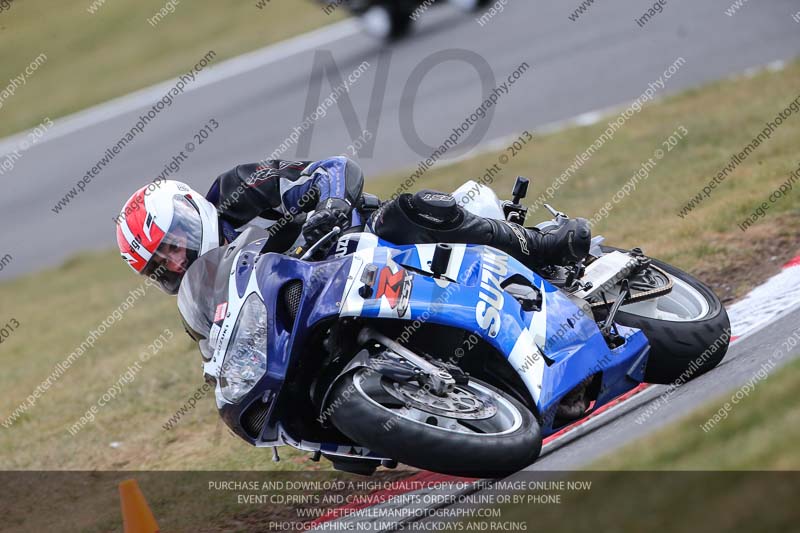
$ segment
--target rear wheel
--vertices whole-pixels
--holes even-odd
[[[684,383],[712,369],[724,359],[730,340],[730,322],[725,308],[711,289],[688,273],[666,263],[652,259],[652,264],[670,274],[674,280],[673,288],[668,294],[649,300],[622,306],[616,317],[616,323],[642,330],[650,341],[651,350],[645,374],[645,380],[652,383]],[[604,247],[604,252],[615,250]]]
[[[332,422],[340,431],[359,444],[379,454],[416,467],[447,474],[470,477],[502,477],[517,471],[532,463],[540,453],[542,440],[539,426],[533,414],[523,405],[491,386],[474,379],[463,385],[457,385],[445,395],[439,396],[413,382],[397,382],[368,369],[360,369],[341,379],[332,393],[330,405],[339,404],[331,413]]]

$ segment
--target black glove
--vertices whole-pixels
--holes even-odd
[[[308,245],[313,244],[337,226],[344,230],[349,228],[351,207],[349,203],[343,199],[333,198],[329,198],[320,203],[314,213],[307,218],[302,230],[303,237]]]

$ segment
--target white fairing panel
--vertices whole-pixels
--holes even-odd
[[[459,187],[453,194],[457,204],[474,214],[482,217],[503,220],[505,219],[500,201],[492,189],[482,184],[469,180]]]

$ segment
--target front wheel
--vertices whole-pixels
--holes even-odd
[[[651,259],[653,265],[667,272],[674,280],[673,288],[668,294],[649,300],[622,306],[615,319],[617,323],[642,330],[650,341],[651,349],[645,373],[645,381],[658,384],[684,383],[712,369],[722,361],[728,349],[731,333],[729,317],[720,300],[710,288],[689,274],[667,263]],[[603,247],[604,252],[612,251],[617,249]]]
[[[469,12],[475,11],[487,6],[489,4],[489,0],[449,0],[450,3],[454,5],[458,8],[464,11]]]
[[[539,426],[533,414],[520,403],[491,386],[471,378],[467,384],[457,385],[445,395],[439,396],[413,382],[397,382],[369,369],[359,369],[341,379],[330,396],[332,409],[331,419],[334,426],[351,439],[377,453],[415,467],[446,474],[466,477],[491,478],[507,476],[534,462],[541,450],[542,440]]]
[[[386,5],[376,5],[369,8],[360,15],[360,20],[363,27],[366,32],[376,38],[387,40],[394,40],[402,38],[408,34],[412,26],[411,11],[407,8],[401,5],[396,5],[388,4]]]

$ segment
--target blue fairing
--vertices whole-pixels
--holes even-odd
[[[249,406],[264,398],[276,398],[282,389],[292,361],[297,361],[314,325],[326,318],[336,317],[339,309],[335,295],[343,292],[351,259],[347,257],[332,261],[312,263],[273,253],[259,254],[264,242],[254,242],[238,251],[237,261],[234,267],[232,285],[239,298],[246,298],[248,289],[253,287],[251,278],[255,272],[255,281],[267,311],[267,372],[255,388],[241,400],[235,403],[222,402],[218,396],[218,406],[221,415],[242,438],[255,445],[265,445],[270,442],[291,441],[292,437],[281,430],[280,421],[272,419],[275,402],[270,403],[268,422],[256,439],[244,432],[240,419]],[[282,307],[278,297],[281,289],[288,283],[297,280],[302,282],[302,299],[295,318],[291,319]]]
[[[405,321],[411,327],[424,323],[453,327],[477,334],[506,359],[519,375],[537,409],[544,436],[557,430],[553,423],[555,409],[564,396],[589,377],[601,373],[602,381],[595,409],[642,382],[649,346],[646,337],[639,330],[618,327],[626,343],[614,350],[610,349],[594,321],[565,294],[510,256],[489,247],[455,244],[445,277],[452,281],[438,280],[421,272],[428,271],[435,245],[394,246],[370,234],[355,234],[342,237],[336,250],[340,257],[321,262],[310,263],[275,254],[261,255],[255,267],[256,279],[268,313],[268,370],[262,381],[240,404],[245,406],[256,399],[279,393],[292,362],[299,359],[311,333],[320,322],[341,317],[379,318]],[[301,443],[279,428],[280,421],[272,420],[272,412],[258,440],[241,435],[254,444],[261,445],[282,440],[301,447],[344,453],[361,453],[356,450],[347,451],[334,444]],[[499,285],[516,275],[541,293],[541,311],[525,311],[517,300]],[[303,284],[301,302],[295,319],[291,325],[278,304],[279,290],[292,280],[301,280]],[[377,267],[378,275],[372,294],[364,299],[359,292],[363,271],[368,264]],[[236,270],[236,287],[241,296],[253,265]],[[238,417],[244,407],[221,406],[220,411]],[[438,354],[446,359],[459,354]]]
[[[554,411],[563,396],[592,374],[603,373],[603,379],[597,407],[642,382],[648,347],[648,340],[639,330],[619,328],[627,343],[613,351],[609,349],[596,323],[565,294],[510,256],[486,246],[454,245],[449,268],[445,275],[455,282],[444,283],[414,270],[428,270],[435,245],[394,246],[370,236],[365,238],[377,240],[375,248],[362,247],[353,254],[352,282],[345,295],[341,315],[346,316],[378,317],[445,325],[477,333],[507,359],[523,380],[543,419],[545,435],[556,428],[551,428]],[[367,263],[394,271],[403,268],[412,278],[407,308],[402,316],[378,293],[365,300],[358,293],[361,272]],[[542,293],[541,311],[524,311],[520,303],[509,294],[497,289],[497,283],[519,274]],[[497,309],[498,321],[486,321],[492,303]],[[439,354],[447,358],[453,354]]]

